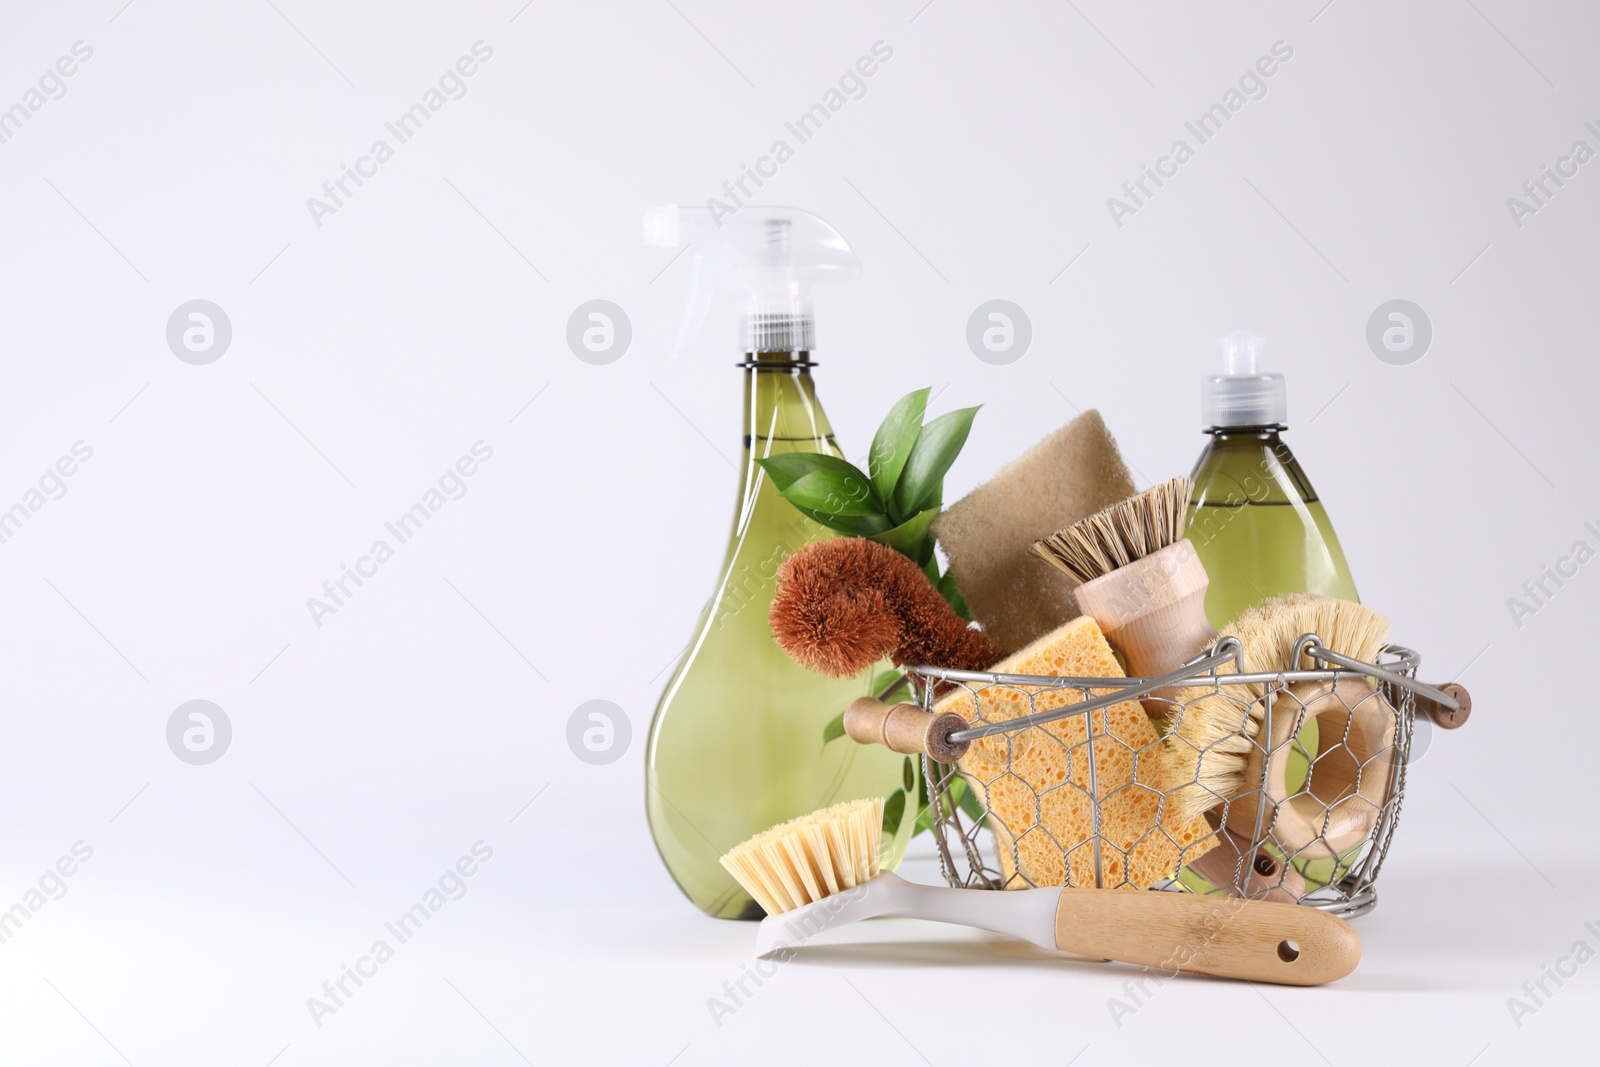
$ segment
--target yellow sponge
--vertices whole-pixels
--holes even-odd
[[[1190,863],[1216,844],[1203,817],[1177,818],[1161,800],[1172,784],[1170,762],[1163,754],[1159,734],[1138,701],[1123,701],[1087,715],[1074,715],[1012,734],[998,734],[975,741],[957,764],[989,814],[988,824],[996,835],[1004,887],[1055,886],[1145,888],[1175,873],[1181,856]],[[1090,617],[1081,617],[1049,633],[993,667],[994,673],[1119,679],[1124,675],[1099,627]],[[1030,686],[961,687],[937,702],[935,712],[955,712],[974,725],[1003,721],[1084,701],[1082,689]],[[1098,874],[1094,812],[1096,798],[1100,810]],[[1093,718],[1093,740],[1086,738],[1084,718]]]

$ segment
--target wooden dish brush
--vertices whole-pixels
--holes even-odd
[[[1082,583],[1073,590],[1080,608],[1097,622],[1108,640],[1124,655],[1130,677],[1158,677],[1174,670],[1215,642],[1216,634],[1205,616],[1204,603],[1209,578],[1192,544],[1183,535],[1189,492],[1188,478],[1177,477],[1096,513],[1034,544],[1034,554]],[[1147,696],[1144,707],[1154,717],[1164,716],[1170,709],[1168,689]]]
[[[1182,688],[1175,697],[1182,706],[1168,735],[1167,754],[1173,762],[1173,780],[1188,783],[1168,796],[1180,814],[1195,814],[1226,805],[1225,826],[1246,839],[1266,831],[1291,857],[1328,859],[1360,844],[1371,831],[1391,788],[1396,712],[1368,680],[1347,678],[1332,682],[1296,682],[1282,689],[1274,698],[1272,735],[1263,736],[1265,684],[1246,685],[1248,696],[1229,696],[1204,686]],[[1354,602],[1310,594],[1293,594],[1269,599],[1244,613],[1221,632],[1240,641],[1244,673],[1269,673],[1322,667],[1308,655],[1291,664],[1295,643],[1305,634],[1316,634],[1324,648],[1358,660],[1373,662],[1388,642],[1390,623],[1378,612]],[[1313,768],[1308,786],[1290,797],[1287,782],[1288,761],[1302,727],[1313,719],[1319,726],[1318,752],[1307,754]]]
[[[1348,975],[1360,960],[1360,938],[1346,922],[1316,909],[1292,904],[1244,901],[1184,893],[1128,892],[1106,889],[1043,888],[1004,892],[918,885],[878,869],[883,801],[875,798],[842,803],[767,830],[722,856],[723,865],[769,914],[758,927],[757,956],[791,953],[818,933],[861,919],[883,916],[908,917],[975,927],[1014,937],[1046,949],[1160,969],[1295,985],[1322,984]]]

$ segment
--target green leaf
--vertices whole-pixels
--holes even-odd
[[[887,545],[921,565],[924,551],[932,553],[932,540],[927,533],[928,526],[939,513],[939,508],[935,507],[920,512],[909,520],[882,534],[873,535],[872,539]]]
[[[757,461],[784,498],[801,512],[827,528],[859,536],[869,536],[887,531],[893,525],[883,513],[884,505],[867,475],[848,462],[830,455],[818,453],[784,453]]]
[[[834,740],[845,735],[844,723],[844,713],[842,711],[825,725],[823,733],[823,744],[825,745]]]
[[[874,485],[885,500],[892,499],[896,485],[922,429],[922,422],[931,388],[924,388],[908,394],[895,404],[878,429],[873,441],[868,463]]]
[[[875,514],[856,516],[843,515],[830,511],[813,509],[794,504],[798,511],[825,527],[845,534],[862,537],[868,537],[886,531],[890,524],[887,517]]]
[[[966,441],[978,406],[950,412],[935,419],[923,427],[895,487],[893,498],[893,510],[896,515],[912,515],[929,506],[938,496],[943,478]]]
[[[870,479],[851,463],[830,454],[807,452],[790,452],[770,456],[756,461],[773,481],[776,488],[782,493],[801,478],[818,471],[828,471],[843,475],[853,475],[870,484]]]
[[[912,760],[908,755],[903,763],[903,778],[904,788],[908,794],[915,785],[915,779]]]
[[[939,592],[961,618],[971,621],[972,616],[968,605],[952,574],[947,572],[938,579],[936,584]]]
[[[826,470],[817,470],[802,477],[780,491],[782,496],[795,506],[831,515],[848,516],[884,516],[882,502],[866,477],[858,472],[848,473]]]
[[[883,825],[883,832],[892,836],[896,833],[903,818],[906,804],[906,792],[902,789],[898,789],[886,799],[884,810]]]

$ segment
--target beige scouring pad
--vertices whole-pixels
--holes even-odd
[[[1097,411],[1090,409],[1047,437],[950,507],[931,526],[975,619],[999,649],[1017,650],[1080,614],[1072,592],[1075,583],[1069,576],[1040,565],[1032,550],[1033,543],[1134,494],[1133,484],[1115,443]]]

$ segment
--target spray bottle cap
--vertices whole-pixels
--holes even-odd
[[[1245,331],[1239,331],[1218,339],[1224,354],[1224,375],[1206,377],[1202,383],[1202,425],[1207,430],[1235,427],[1282,427],[1286,425],[1287,411],[1285,378],[1281,373],[1261,373],[1258,368],[1258,355],[1262,339]]]
[[[643,221],[644,238],[648,244],[666,247],[691,246],[694,252],[688,305],[672,350],[676,357],[703,325],[716,295],[731,294],[740,300],[740,338],[745,352],[811,352],[815,343],[815,319],[808,291],[815,282],[857,277],[861,266],[846,241],[830,224],[809,212],[789,207],[746,207],[730,219],[706,206],[667,205],[646,210]]]

